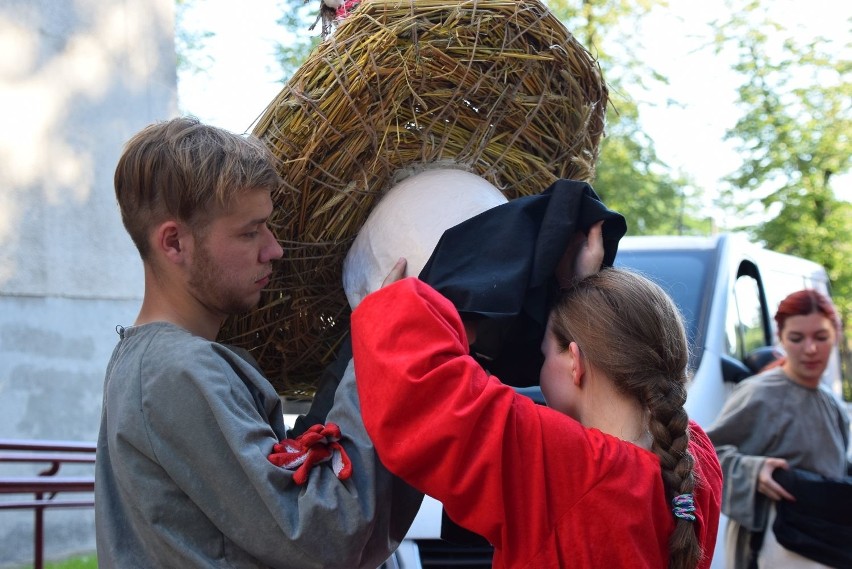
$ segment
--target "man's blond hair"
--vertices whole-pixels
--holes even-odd
[[[282,182],[273,165],[274,158],[265,146],[256,138],[237,135],[216,127],[205,125],[193,117],[180,117],[171,120],[150,125],[129,140],[117,165],[114,183],[123,223],[144,261],[150,253],[149,232],[156,225],[171,218],[186,223],[194,231],[201,231],[204,224],[226,208],[234,195],[241,191],[252,189],[276,190]]]

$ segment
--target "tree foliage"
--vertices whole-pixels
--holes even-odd
[[[743,114],[727,134],[727,138],[736,142],[743,163],[726,180],[728,187],[723,195],[725,206],[738,216],[753,217],[758,212],[760,221],[742,228],[774,250],[809,258],[825,266],[832,281],[834,297],[847,323],[852,309],[852,247],[849,237],[852,226],[852,204],[836,197],[835,182],[852,168],[852,85],[848,47],[822,37],[808,38],[773,21],[770,1],[751,0],[740,6],[732,7],[730,20],[716,23],[718,52],[733,51],[735,58],[733,69],[743,78],[737,97]]]
[[[195,0],[175,0],[175,43],[176,65],[178,72],[200,73],[207,69],[211,62],[210,56],[204,53],[205,44],[206,40],[214,36],[214,33],[208,30],[195,28],[189,22],[186,16],[188,12],[193,6]]]
[[[666,2],[647,0],[549,0],[548,5],[599,61],[610,89],[611,100],[607,115],[607,133],[602,143],[595,187],[608,206],[626,215],[630,234],[708,234],[711,229],[711,218],[701,216],[701,191],[693,186],[684,175],[675,173],[657,155],[653,141],[644,131],[641,125],[639,104],[646,92],[667,80],[637,56],[641,46],[641,37],[634,32],[652,9],[665,7]]]
[[[282,73],[282,82],[286,81],[295,71],[307,57],[310,52],[321,40],[321,24],[318,20],[319,10],[319,0],[308,2],[304,0],[278,0],[278,10],[281,15],[277,22],[287,33],[287,40],[276,44],[275,49],[276,57],[281,67]]]

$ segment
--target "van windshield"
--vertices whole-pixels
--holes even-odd
[[[615,262],[615,266],[638,271],[658,284],[670,295],[681,311],[692,353],[697,359],[691,362],[693,368],[697,367],[703,345],[706,314],[711,299],[707,295],[711,292],[714,261],[714,250],[656,250],[650,251],[628,250],[619,250]]]

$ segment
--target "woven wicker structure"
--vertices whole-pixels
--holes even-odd
[[[271,147],[286,185],[273,197],[276,208],[271,223],[284,249],[284,259],[254,313],[227,321],[219,339],[250,349],[280,394],[309,398],[322,369],[331,362],[349,327],[349,309],[341,284],[342,260],[376,201],[402,174],[438,163],[462,168],[485,178],[511,198],[540,192],[559,177],[592,181],[603,126],[608,93],[597,63],[542,2],[521,0],[475,0],[450,3],[445,0],[367,0],[342,22],[332,36],[318,46],[264,112],[253,133]]]

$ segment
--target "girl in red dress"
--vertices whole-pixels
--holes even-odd
[[[364,422],[380,458],[387,468],[420,490],[441,501],[453,521],[485,537],[494,547],[494,568],[634,567],[709,568],[716,537],[721,497],[721,471],[711,442],[685,412],[688,348],[680,316],[674,304],[659,287],[641,276],[617,269],[604,269],[570,286],[552,311],[542,349],[546,359],[539,379],[548,406],[540,406],[488,374],[468,353],[476,331],[475,323],[463,323],[453,304],[416,277],[397,281],[366,297],[352,314],[354,360]]]

